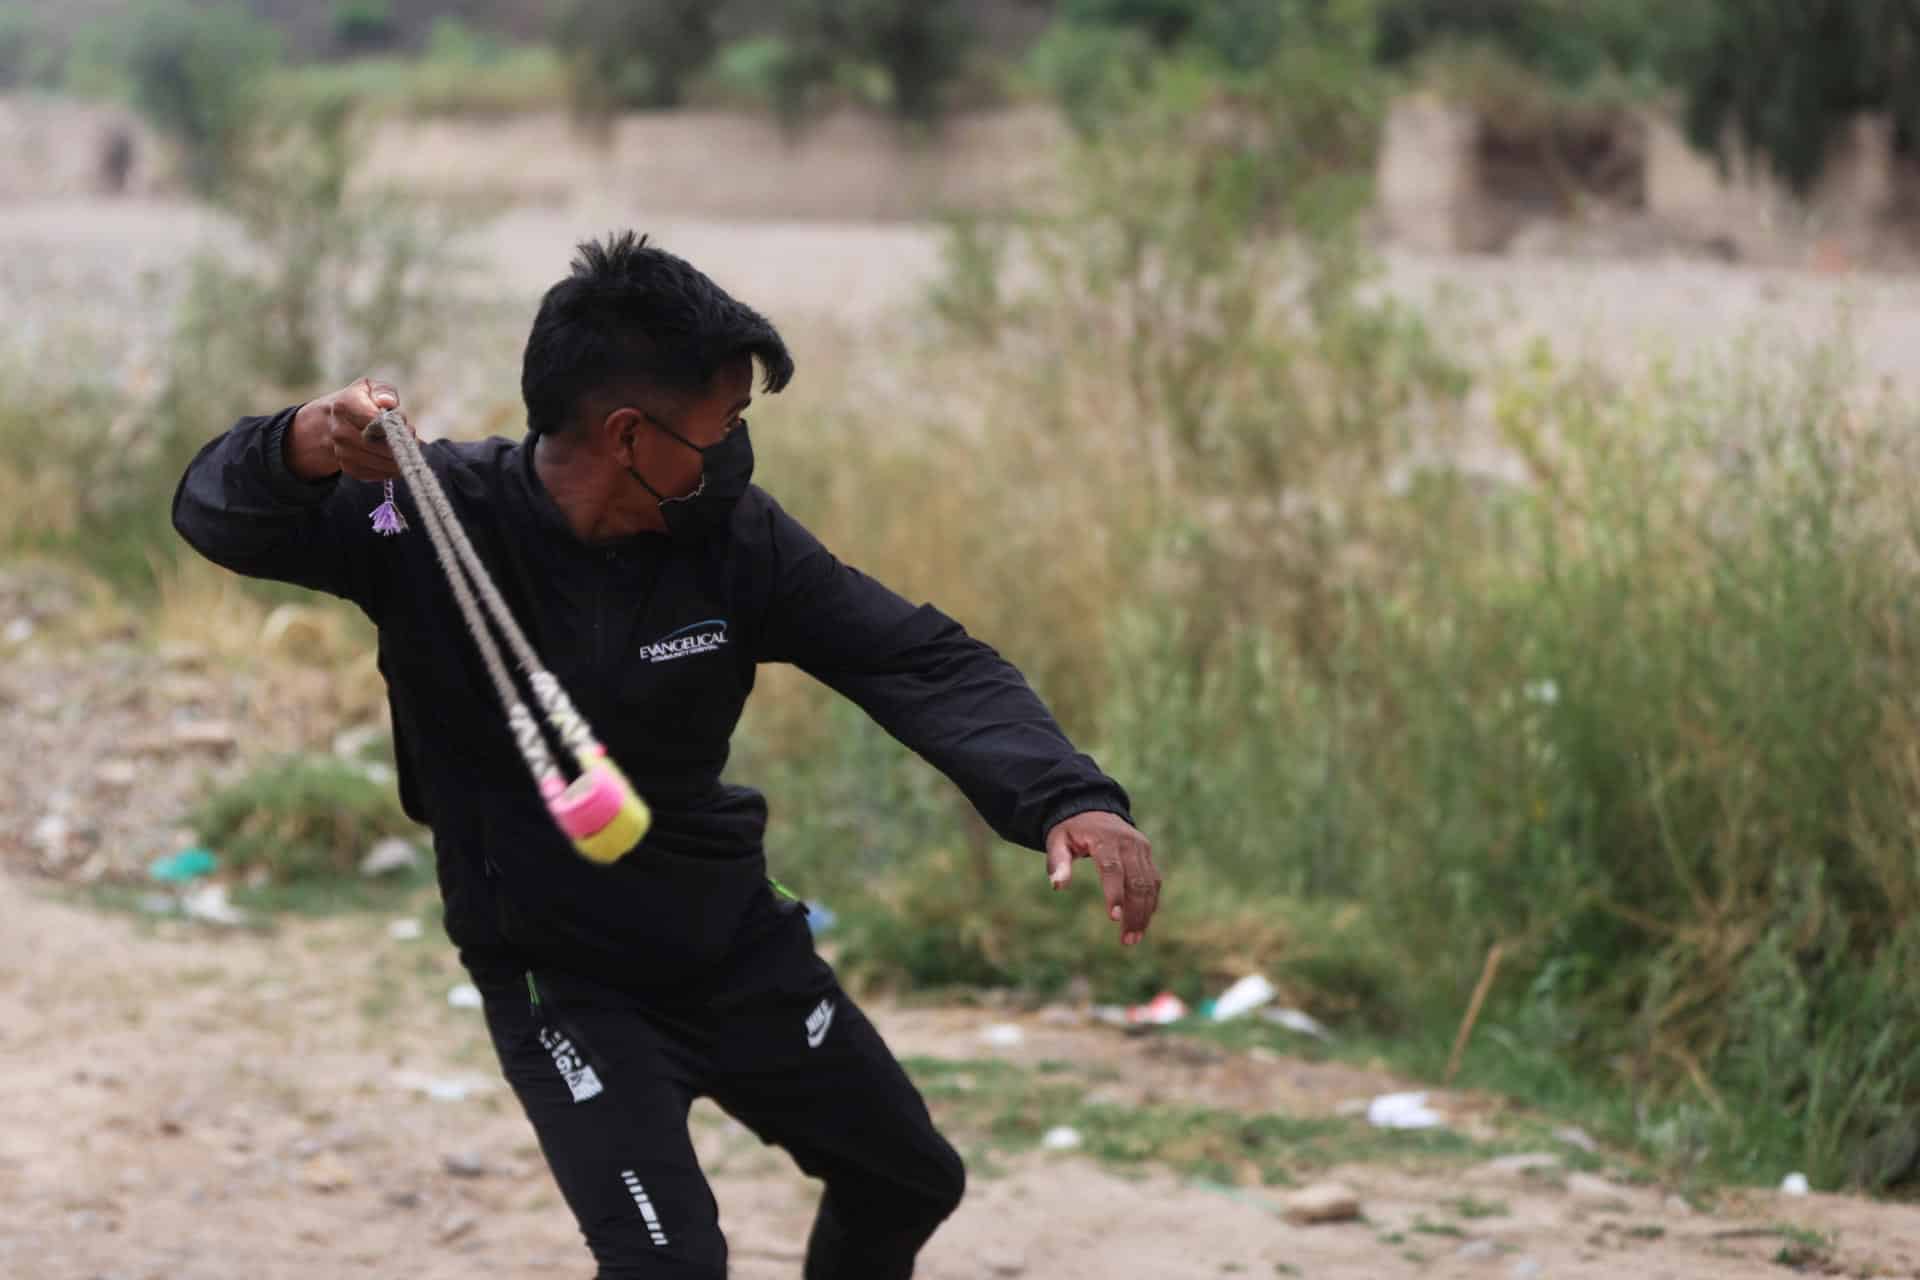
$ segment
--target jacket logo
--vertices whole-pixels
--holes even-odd
[[[642,645],[638,655],[642,661],[658,663],[714,652],[725,646],[728,640],[728,622],[723,619],[711,619],[686,625],[654,642]]]
[[[603,1087],[594,1069],[586,1064],[570,1040],[549,1027],[541,1027],[538,1033],[539,1041],[550,1053],[558,1070],[568,1086],[573,1102],[578,1103],[592,1099],[603,1092]]]
[[[808,1016],[806,1020],[807,1041],[809,1048],[817,1048],[823,1043],[833,1019],[835,1006],[831,998],[823,1000]]]

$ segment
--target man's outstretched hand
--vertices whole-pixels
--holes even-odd
[[[382,411],[399,408],[399,394],[392,385],[363,377],[343,389],[310,402],[299,409],[283,444],[285,458],[292,473],[305,480],[318,480],[342,472],[355,479],[371,481],[394,479],[400,471],[387,442],[366,440],[364,430]]]
[[[1098,869],[1110,919],[1120,924],[1122,945],[1133,945],[1141,939],[1157,907],[1163,877],[1153,863],[1151,847],[1146,838],[1125,820],[1109,812],[1086,812],[1065,819],[1053,827],[1045,839],[1049,879],[1055,891],[1064,888],[1070,880],[1072,860],[1090,857]]]

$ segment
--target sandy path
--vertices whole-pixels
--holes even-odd
[[[352,1275],[434,1278],[479,1275],[545,1280],[590,1269],[514,1103],[496,1081],[477,1012],[449,1008],[442,995],[458,975],[441,940],[393,941],[373,917],[284,923],[272,933],[222,932],[83,909],[51,898],[43,885],[0,874],[0,879],[0,1274],[58,1280],[245,1280]],[[1821,1195],[1789,1202],[1768,1192],[1719,1219],[1683,1210],[1658,1188],[1572,1182],[1569,1189],[1494,1170],[1367,1166],[1336,1171],[1364,1197],[1367,1222],[1307,1228],[1285,1225],[1270,1209],[1277,1192],[1204,1190],[1150,1169],[1119,1177],[1082,1156],[999,1156],[927,1252],[922,1273],[936,1280],[1022,1274],[1067,1280],[1293,1274],[1327,1277],[1619,1276],[1705,1280],[1752,1275],[1780,1240],[1717,1235],[1782,1220],[1835,1233],[1849,1274],[1920,1275],[1920,1214]],[[994,1050],[979,1032],[1001,1016],[978,1010],[880,1005],[875,1017],[900,1054],[1098,1063],[1119,1088],[1152,1097],[1319,1115],[1388,1080],[1349,1068],[1246,1055],[1170,1054],[1112,1032],[1026,1020],[1026,1043]],[[815,1190],[779,1156],[703,1105],[697,1114],[700,1147],[720,1199],[741,1280],[794,1277]],[[1460,1222],[1448,1207],[1466,1193],[1506,1211]],[[468,1083],[471,1097],[437,1101],[422,1090],[433,1080]],[[478,1177],[448,1172],[449,1156],[479,1165]]]

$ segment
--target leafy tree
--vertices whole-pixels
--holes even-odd
[[[384,48],[392,44],[397,33],[390,0],[335,0],[332,15],[332,26],[335,39],[341,48],[351,53]]]
[[[1609,70],[1646,78],[1664,73],[1699,23],[1701,14],[1722,0],[1696,0],[1681,6],[1664,0],[1383,0],[1378,13],[1378,57],[1388,64],[1404,63],[1438,44],[1466,42],[1487,43],[1557,84],[1578,86]]]
[[[571,66],[576,107],[593,116],[628,108],[667,108],[682,103],[685,85],[711,61],[718,47],[714,21],[719,4],[712,0],[573,0],[555,27],[555,42]]]
[[[1688,96],[1688,129],[1696,145],[1720,151],[1729,141],[1766,158],[1777,173],[1803,195],[1817,182],[1830,146],[1847,121],[1861,111],[1888,111],[1906,143],[1920,137],[1920,5],[1910,0],[1719,0],[1709,8],[1707,30],[1680,70]]]
[[[1325,43],[1351,30],[1373,31],[1375,0],[1067,0],[1060,10],[1060,26],[1070,30],[1111,33],[1126,32],[1143,36],[1161,51],[1195,49],[1233,71],[1251,71],[1268,64],[1283,47]]]
[[[1059,10],[1059,20],[1065,23],[1087,26],[1132,28],[1143,32],[1162,49],[1171,49],[1190,35],[1205,6],[1205,0],[1065,0]]]
[[[45,87],[56,83],[64,58],[64,52],[39,18],[21,9],[0,7],[0,90],[10,90],[28,86]]]
[[[256,92],[262,75],[279,57],[278,33],[235,5],[200,7],[173,1],[147,4],[127,30],[121,58],[135,106],[183,147],[189,183],[204,195],[217,192],[230,170],[252,118]]]
[[[883,74],[888,105],[902,119],[923,124],[936,120],[943,109],[945,90],[962,73],[975,30],[966,0],[797,0],[788,8],[789,54],[784,114],[809,87],[832,80],[853,66],[875,67]]]

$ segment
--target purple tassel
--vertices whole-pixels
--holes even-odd
[[[371,518],[373,530],[382,535],[396,535],[405,531],[408,527],[406,520],[395,504],[395,494],[393,480],[387,480],[384,489],[384,502],[372,512]]]

